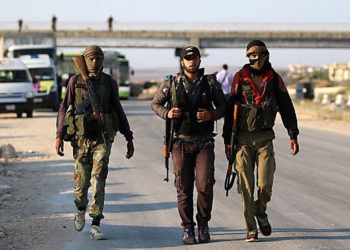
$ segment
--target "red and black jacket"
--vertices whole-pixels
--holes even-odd
[[[253,82],[249,64],[243,66],[243,68],[235,74],[231,87],[227,110],[223,130],[223,136],[225,144],[229,144],[232,129],[233,115],[233,107],[235,103],[239,102],[243,104],[247,104],[247,98],[242,90],[242,83],[249,83],[253,93],[254,106],[258,107],[265,98],[266,94],[266,84],[270,81],[274,81],[274,86],[271,98],[275,99],[285,128],[286,128],[291,139],[296,139],[299,133],[296,116],[293,104],[289,95],[286,87],[281,77],[270,66],[264,73],[261,86],[259,89]]]

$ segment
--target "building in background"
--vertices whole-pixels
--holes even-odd
[[[303,63],[297,63],[299,64],[290,65],[288,66],[288,70],[287,77],[291,78],[292,79],[313,78],[327,78],[328,76],[328,70],[329,66],[328,65],[324,65],[320,67],[311,66],[302,64]]]
[[[349,81],[350,79],[350,62],[346,63],[337,63],[335,62],[329,65],[329,72],[328,74],[329,80],[338,82]]]

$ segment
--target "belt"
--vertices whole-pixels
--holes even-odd
[[[212,140],[215,135],[216,134],[209,134],[211,135],[199,136],[191,136],[179,135],[175,135],[174,137],[175,139],[179,139],[184,141],[193,142],[204,142]]]

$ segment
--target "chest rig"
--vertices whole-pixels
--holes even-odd
[[[214,126],[214,121],[209,121],[198,124],[196,114],[200,108],[211,110],[209,109],[213,109],[212,100],[212,89],[215,83],[211,78],[211,75],[204,75],[199,79],[191,86],[188,86],[184,81],[183,76],[179,75],[170,78],[170,83],[171,89],[170,94],[171,100],[175,92],[177,102],[175,106],[182,110],[182,116],[174,121],[174,127],[176,134],[181,135],[192,136],[196,136],[207,135],[212,133]],[[169,108],[173,107],[172,103]]]
[[[239,129],[246,130],[250,132],[267,129],[271,129],[275,124],[275,120],[278,110],[278,108],[276,100],[273,96],[274,91],[277,90],[277,76],[275,72],[274,75],[266,84],[265,89],[265,95],[263,99],[257,107],[255,104],[253,90],[249,82],[242,82],[241,87],[241,94],[244,93],[246,99],[246,103],[241,103],[239,112],[238,127]]]
[[[68,107],[64,121],[64,125],[67,126],[65,138],[71,141],[75,135],[77,139],[90,138],[96,138],[99,134],[99,126],[97,120],[93,120],[89,119],[93,112],[92,108],[87,99],[89,98],[87,87],[82,81],[81,75],[76,75],[75,78],[74,88],[75,94],[75,105],[71,105]],[[113,142],[115,134],[118,130],[118,117],[115,109],[112,108],[112,89],[111,78],[109,75],[102,73],[101,77],[98,84],[99,89],[95,95],[97,99],[100,111],[103,115],[103,118],[107,132],[107,139]]]

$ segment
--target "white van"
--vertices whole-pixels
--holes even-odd
[[[33,80],[34,96],[34,108],[51,108],[55,111],[58,111],[60,103],[58,91],[57,74],[55,65],[53,59],[46,54],[33,54],[29,55],[20,56],[20,58],[26,65],[30,73]]]
[[[28,118],[33,116],[33,97],[34,97],[32,80],[29,72],[25,64],[19,59],[0,59],[0,113],[16,113],[18,117],[22,117],[22,113],[26,113]]]

